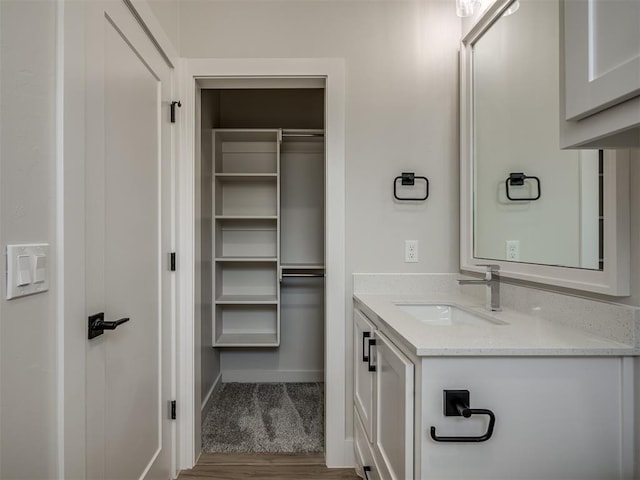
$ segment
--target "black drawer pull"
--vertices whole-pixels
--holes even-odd
[[[473,415],[485,415],[489,416],[489,425],[486,433],[480,436],[438,436],[436,433],[436,427],[430,426],[430,435],[433,440],[439,442],[483,442],[489,440],[492,436],[495,424],[495,415],[491,410],[485,409],[473,409],[469,408],[469,399],[470,395],[468,390],[444,390],[444,416],[461,416],[465,418],[469,418]]]
[[[366,364],[369,360],[369,354],[365,353],[367,350],[365,345],[366,341],[366,339],[370,337],[370,332],[362,332],[362,361]],[[369,352],[370,354],[370,349]]]
[[[368,371],[371,372],[375,372],[376,370],[376,365],[372,365],[371,362],[371,347],[376,345],[376,339],[369,339],[368,346],[368,362],[367,360],[368,366]]]
[[[363,466],[363,471],[365,476],[365,480],[370,480],[369,473],[371,471],[371,467],[369,466]]]

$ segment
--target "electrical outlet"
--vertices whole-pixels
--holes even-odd
[[[418,240],[405,240],[405,263],[414,263],[418,262]]]
[[[519,261],[520,257],[520,249],[519,240],[506,240],[506,260],[511,261]]]

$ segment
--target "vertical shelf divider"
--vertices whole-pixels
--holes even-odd
[[[213,129],[214,167],[212,193],[214,220],[212,224],[214,244],[212,278],[214,302],[212,343],[214,347],[278,347],[280,343],[280,285],[278,279],[280,264],[280,149],[281,131],[274,129]]]

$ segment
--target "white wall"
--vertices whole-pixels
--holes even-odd
[[[51,1],[1,0],[0,6],[0,246],[3,252],[2,271],[5,267],[4,251],[6,243],[47,242],[51,244],[50,252],[55,252],[55,50],[56,4]],[[50,292],[9,301],[5,300],[5,275],[1,274],[0,282],[0,479],[32,478],[56,478],[56,344],[55,285],[52,281]],[[55,278],[55,262],[52,255],[49,260],[50,278]]]
[[[446,0],[416,1],[268,1],[209,1],[183,0],[180,4],[180,43],[182,56],[209,58],[284,58],[333,57],[344,58],[346,65],[346,255],[347,299],[351,298],[351,273],[356,272],[452,272],[458,269],[458,61],[457,53],[460,37],[460,20],[455,16],[455,2]],[[394,202],[392,194],[393,179],[404,171],[414,171],[431,179],[431,191],[429,200],[418,204]],[[404,239],[420,240],[420,263],[404,263]],[[347,435],[351,428],[351,351],[349,347],[345,361],[347,374]],[[346,345],[351,346],[351,304],[347,302]]]

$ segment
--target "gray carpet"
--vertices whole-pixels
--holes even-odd
[[[202,431],[203,451],[211,453],[239,453],[248,452],[295,453],[322,452],[324,448],[324,383],[268,383],[258,384],[236,383],[225,383],[213,393],[212,406],[203,422]]]

